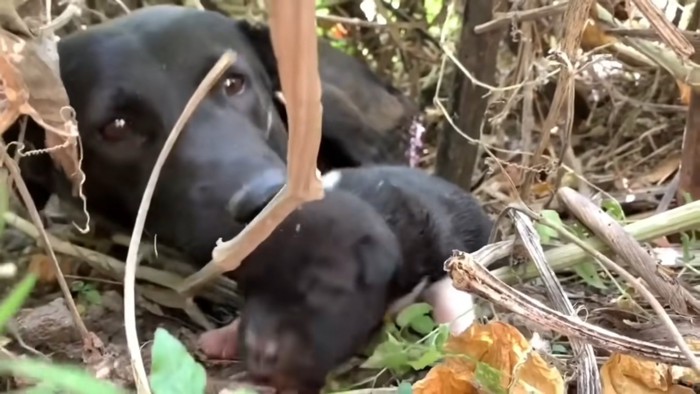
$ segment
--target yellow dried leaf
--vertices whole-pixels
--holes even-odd
[[[417,394],[478,394],[477,389],[471,384],[474,380],[474,371],[463,359],[450,358],[432,368],[425,377],[413,385],[413,392]]]
[[[608,361],[601,367],[601,374],[604,394],[623,394],[627,393],[644,394],[689,394],[694,392],[690,388],[674,385],[672,379],[669,367],[667,365],[645,360],[640,360],[630,356],[616,353],[612,355]]]
[[[589,51],[605,45],[613,44],[617,42],[616,38],[603,32],[597,24],[593,20],[589,20],[583,31],[581,41],[581,48],[585,51]]]
[[[691,89],[689,85],[679,80],[676,80],[677,85],[679,89],[679,98],[682,105],[689,105],[690,97],[691,93]]]
[[[447,394],[456,393],[478,393],[476,386],[475,370],[478,362],[484,363],[501,372],[501,388],[508,388],[512,383],[511,393],[530,393],[532,388],[544,393],[558,394],[564,392],[564,381],[557,369],[549,367],[537,352],[533,351],[529,343],[516,328],[501,322],[492,322],[485,325],[475,324],[458,336],[451,336],[446,345],[446,352],[461,354],[461,356],[447,357],[444,362],[436,366],[421,380],[413,384],[414,392],[418,394],[441,393]]]

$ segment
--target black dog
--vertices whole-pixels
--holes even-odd
[[[256,380],[281,389],[295,389],[304,392],[317,392],[324,385],[326,374],[358,351],[380,326],[389,301],[388,297],[391,281],[401,264],[401,251],[396,237],[374,209],[354,195],[340,191],[328,191],[324,199],[307,203],[289,215],[273,233],[248,257],[234,274],[246,299],[239,322],[204,334],[199,342],[202,350],[211,357],[229,358],[239,352],[248,371]],[[238,335],[238,344],[233,340]]]
[[[416,288],[423,289],[423,297],[433,305],[436,318],[442,323],[452,322],[452,332],[461,332],[469,326],[474,319],[473,313],[469,313],[473,307],[473,300],[469,294],[459,291],[453,287],[443,268],[444,261],[452,255],[453,249],[472,253],[487,244],[493,223],[473,196],[448,181],[428,174],[421,170],[399,166],[369,166],[360,168],[334,170],[325,174],[323,180],[326,190],[341,190],[353,193],[374,207],[382,216],[396,235],[402,247],[404,263],[394,282],[391,297],[397,301],[396,308],[405,301],[400,299],[413,293]]]
[[[84,157],[82,165],[86,178],[84,188],[89,213],[128,230],[132,227],[148,177],[165,140],[185,105],[205,74],[226,49],[237,51],[237,61],[203,101],[180,136],[161,173],[146,224],[145,233],[183,252],[198,264],[206,263],[218,238],[230,238],[242,229],[243,223],[232,223],[226,212],[226,203],[238,191],[241,199],[236,201],[243,213],[263,206],[285,180],[286,128],[273,97],[279,81],[268,30],[212,12],[173,6],[153,6],[70,35],[59,42],[61,75],[71,103],[77,113]],[[395,90],[379,83],[364,64],[322,42],[320,54],[324,107],[322,157],[339,157],[337,165],[363,165],[368,163],[402,161],[383,149],[375,152],[367,146],[382,146],[415,115],[415,108]],[[72,199],[64,175],[54,170],[47,155],[24,157],[21,162],[24,177],[38,194],[55,192],[66,201]],[[43,131],[31,122],[26,141],[28,148],[44,148]],[[18,138],[16,127],[3,136],[7,141]],[[355,138],[371,141],[364,145],[354,145]],[[369,116],[354,116],[358,111]],[[361,137],[356,130],[364,130]]]

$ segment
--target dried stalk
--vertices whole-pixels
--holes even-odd
[[[61,254],[78,258],[85,262],[92,268],[101,273],[109,276],[117,280],[123,279],[125,270],[124,262],[108,255],[103,254],[58,238],[51,234],[47,234],[48,240],[55,251]],[[173,290],[182,282],[184,276],[173,271],[181,271],[187,274],[192,272],[191,265],[177,261],[167,261],[167,271],[157,269],[153,267],[139,265],[136,274],[137,279]],[[240,303],[235,292],[236,288],[235,282],[225,277],[217,278],[217,284],[201,294],[201,297],[211,302],[233,304]],[[38,240],[41,236],[39,229],[30,222],[9,211],[2,213],[2,218],[6,223],[28,236]],[[144,241],[140,246],[144,246]],[[130,239],[129,237],[126,246]]]
[[[153,168],[144,192],[135,221],[127,254],[124,278],[124,325],[134,380],[138,393],[150,394],[151,392],[141,353],[136,326],[135,305],[135,283],[136,269],[138,265],[138,251],[147,214],[160,172],[168,156],[185,125],[202,100],[235,60],[234,52],[227,50],[208,73],[199,85],[187,103],[179,118],[173,127],[164,144]]]
[[[460,290],[476,294],[490,302],[526,318],[546,330],[552,330],[572,338],[578,338],[597,347],[603,348],[615,352],[632,355],[655,361],[676,365],[692,367],[691,361],[681,352],[673,348],[637,340],[610,331],[582,321],[577,317],[571,317],[550,308],[538,301],[516,290],[499,280],[467,253],[455,251],[452,257],[445,262],[445,268],[453,281],[453,285]],[[700,357],[700,353],[694,353],[695,357]]]
[[[700,301],[690,294],[676,279],[672,278],[663,270],[659,270],[655,259],[644,250],[631,235],[626,232],[618,223],[587,199],[569,187],[559,189],[559,198],[577,218],[597,236],[605,242],[614,252],[625,260],[663,300],[669,303],[670,307],[679,314],[688,315],[691,311],[697,314],[700,310]]]
[[[7,153],[7,148],[5,144],[0,141],[0,167],[4,166],[7,168],[17,188],[21,198],[26,207],[31,218],[38,231],[39,239],[40,244],[45,248],[47,254],[51,261],[56,274],[56,278],[75,326],[77,329],[83,341],[83,355],[84,359],[91,359],[95,351],[101,352],[101,344],[96,341],[93,335],[87,328],[81,318],[77,307],[71,294],[71,290],[66,281],[62,271],[55,252],[49,240],[48,235],[44,227],[38,210],[21,175],[21,171],[17,165]]]
[[[660,214],[634,222],[624,227],[625,231],[638,240],[646,241],[670,234],[697,228],[700,224],[700,200],[677,207]],[[568,244],[547,251],[545,254],[552,268],[557,272],[568,269],[591,258],[588,253],[575,244]],[[526,280],[538,276],[538,271],[531,263],[516,268],[504,267],[492,271],[500,280],[510,283],[520,280]],[[587,249],[602,251],[609,250],[604,242],[593,237],[581,242]]]
[[[563,108],[567,108],[564,117],[565,124],[561,133],[562,148],[557,160],[561,162],[569,142],[570,135],[573,124],[574,98],[574,80],[576,53],[580,45],[582,33],[588,20],[593,0],[579,0],[570,2],[564,15],[563,25],[565,34],[561,46],[563,66],[560,72],[556,88],[548,114],[543,124],[543,131],[541,140],[532,161],[535,166],[543,165],[542,155],[549,145],[550,133],[559,122]],[[520,194],[523,201],[528,201],[528,197],[535,173],[529,170],[525,175]],[[557,167],[562,164],[558,162]]]
[[[666,19],[665,15],[649,0],[631,0],[634,4],[650,23],[650,24],[658,33],[662,40],[684,59],[688,59],[695,51],[692,45],[683,35],[679,29]]]
[[[235,270],[250,253],[257,248],[292,211],[305,202],[322,199],[324,195],[316,165],[321,137],[321,98],[316,31],[315,4],[312,0],[297,1],[269,0],[269,22],[273,47],[278,63],[283,94],[286,100],[289,128],[289,137],[287,163],[288,178],[286,184],[244,230],[231,240],[224,242],[219,240],[213,251],[213,259],[198,272],[185,279],[177,291],[191,294],[214,277],[228,271]]]
[[[556,15],[563,13],[568,8],[568,0],[557,4],[551,4],[546,6],[520,11],[515,11],[503,13],[495,13],[494,20],[475,26],[474,31],[477,35],[504,28],[514,23],[537,20],[538,19]]]
[[[556,308],[561,312],[574,318],[578,318],[572,305],[566,295],[554,272],[548,264],[540,242],[540,238],[530,218],[520,211],[509,209],[508,213],[515,224],[516,230],[539,271],[548,293]],[[577,338],[571,338],[570,342],[572,346],[575,357],[580,360],[577,383],[577,393],[602,393],[601,378],[597,365],[593,346]]]

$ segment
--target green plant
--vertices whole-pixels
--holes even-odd
[[[437,325],[429,315],[433,308],[429,304],[421,303],[416,303],[405,308],[397,315],[395,323],[391,322],[387,323],[382,334],[386,338],[374,350],[371,356],[362,364],[362,368],[375,369],[388,369],[398,377],[412,371],[418,371],[434,365],[444,357],[444,347],[449,335],[448,325]],[[410,333],[409,328],[425,336],[419,337]]]

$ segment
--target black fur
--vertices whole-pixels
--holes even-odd
[[[400,166],[368,166],[366,167],[334,170],[341,174],[340,180],[330,190],[340,190],[353,193],[374,207],[385,220],[396,235],[401,245],[403,252],[404,264],[396,279],[393,293],[394,297],[400,297],[410,292],[426,276],[431,283],[444,278],[446,274],[443,268],[444,261],[452,255],[453,249],[472,253],[487,244],[493,223],[473,196],[452,183],[418,169]],[[326,173],[326,178],[334,175]]]
[[[241,315],[240,346],[248,372],[281,389],[286,386],[304,387],[313,392],[323,386],[327,373],[358,351],[381,324],[387,306],[389,284],[401,263],[400,247],[394,235],[372,207],[349,193],[329,191],[324,199],[307,203],[287,217],[283,222],[244,262],[236,274],[246,301]],[[265,346],[275,342],[279,344],[278,352],[271,355],[264,355]]]
[[[216,239],[233,237],[244,224],[231,222],[224,208],[234,193],[248,186],[264,170],[275,180],[284,181],[287,136],[284,120],[277,111],[273,95],[278,83],[268,30],[255,28],[245,22],[232,20],[217,13],[176,6],[152,6],[70,35],[59,42],[61,75],[71,103],[77,113],[84,156],[82,167],[86,175],[84,189],[90,214],[114,223],[127,231],[132,227],[147,179],[164,142],[186,103],[206,73],[226,49],[235,49],[238,58],[225,77],[202,102],[180,136],[161,173],[146,224],[146,236],[158,236],[159,242],[179,249],[200,265],[209,261]],[[324,115],[322,157],[338,155],[342,164],[361,165],[373,162],[396,161],[394,157],[375,147],[414,113],[414,108],[399,93],[376,80],[365,65],[333,48],[322,45],[321,56]],[[38,198],[45,199],[53,191],[65,200],[73,199],[63,174],[55,171],[46,154],[22,158],[23,174]],[[44,148],[43,130],[30,121],[27,136],[28,148]],[[123,119],[128,129],[116,140],[107,140],[101,131]],[[240,94],[226,95],[225,78],[244,78],[245,88]],[[366,107],[374,107],[375,117],[355,116]],[[16,139],[20,128],[16,127],[2,136],[7,141]],[[353,143],[357,137],[368,142],[362,145]],[[251,193],[256,198],[265,199],[264,193]],[[345,90],[352,83],[362,89]],[[357,134],[356,130],[365,130],[368,134]],[[340,128],[329,129],[333,123]]]

